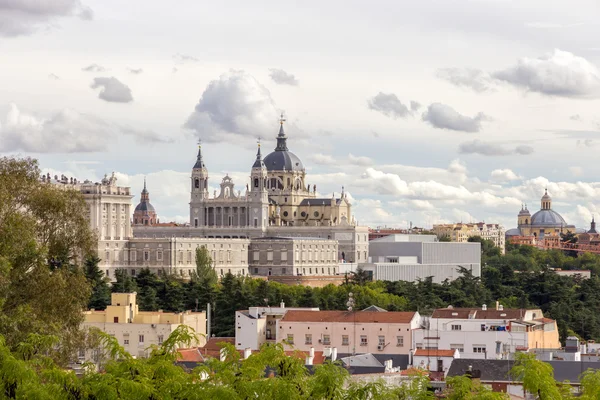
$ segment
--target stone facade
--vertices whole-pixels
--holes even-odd
[[[333,275],[337,274],[338,264],[337,258],[338,252],[338,242],[334,240],[307,238],[298,238],[267,237],[253,239],[250,246],[249,257],[250,272],[254,275],[271,276],[271,275],[290,276],[323,275]]]
[[[214,268],[220,277],[228,273],[236,275],[248,275],[248,248],[250,241],[246,239],[187,238],[168,237],[170,238],[135,238],[130,240],[121,247],[100,253],[100,257],[103,261],[100,266],[110,278],[114,278],[114,270],[125,269],[134,277],[141,269],[147,268],[158,274],[166,273],[179,275],[185,278],[189,277],[196,268],[196,249],[203,247],[207,248],[212,259]],[[114,255],[108,255],[111,251]]]

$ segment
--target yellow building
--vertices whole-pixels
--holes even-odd
[[[516,236],[532,236],[537,240],[541,240],[548,236],[558,236],[562,233],[576,233],[576,227],[573,225],[569,225],[559,213],[552,209],[552,200],[546,189],[544,194],[541,199],[541,209],[532,215],[530,213],[526,205],[521,209],[518,215],[518,227],[507,231],[506,234],[507,237]]]
[[[500,224],[491,224],[483,222],[479,222],[477,223],[467,223],[443,224],[433,225],[432,231],[440,238],[448,236],[452,242],[467,242],[470,237],[478,236],[484,239],[492,241],[496,247],[500,248],[503,253],[505,249],[505,230]]]
[[[151,345],[161,345],[176,328],[181,325],[186,325],[194,329],[199,337],[198,346],[203,346],[206,341],[206,313],[186,311],[179,313],[174,313],[158,311],[139,311],[136,299],[136,293],[112,293],[111,304],[103,311],[90,310],[84,312],[84,328],[94,327],[115,337],[118,341],[133,357],[147,357],[148,349]],[[80,358],[85,356],[80,353]],[[96,358],[93,354],[91,358]]]

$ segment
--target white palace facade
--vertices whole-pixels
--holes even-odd
[[[336,262],[362,263],[368,261],[368,227],[358,226],[351,212],[351,205],[343,189],[340,196],[319,197],[315,186],[311,187],[306,184],[306,171],[300,159],[288,149],[282,118],[275,150],[263,159],[260,144],[250,172],[250,183],[243,192],[236,189],[229,175],[222,178],[219,191],[211,195],[208,190],[209,174],[199,146],[195,164],[192,169],[190,182],[189,225],[159,224],[145,185],[140,203],[136,208],[137,223],[132,223],[132,197],[129,187],[117,186],[115,174],[96,183],[88,181],[82,183],[65,177],[42,177],[44,182],[63,185],[81,192],[89,207],[89,218],[92,229],[98,234],[98,255],[101,260],[101,269],[113,279],[115,270],[124,269],[134,276],[143,268],[147,267],[156,272],[176,273],[186,276],[195,270],[195,250],[199,247],[206,247],[211,255],[215,269],[220,276],[226,273],[245,275],[254,271],[248,249],[253,238],[262,238],[261,248],[270,253],[282,241],[273,239],[273,246],[265,245],[264,240],[268,238],[295,238],[299,247],[290,250],[289,259],[294,261],[296,268],[288,268],[288,274],[303,275],[302,271],[314,271],[314,275],[340,272],[335,268],[307,268],[321,261],[331,267],[331,257],[318,261],[315,253],[323,254],[322,248],[336,242]],[[153,217],[145,218],[144,213],[154,212]]]

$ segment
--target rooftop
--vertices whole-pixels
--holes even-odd
[[[289,310],[281,320],[283,322],[328,322],[335,323],[335,322],[346,323],[410,323],[417,313],[413,312],[391,312],[369,311],[359,311],[355,312],[347,311],[303,311]]]
[[[437,309],[432,313],[432,318],[453,319],[523,319],[528,309],[501,309],[489,308],[485,310],[481,308],[444,308],[442,309]],[[539,315],[542,315],[541,310]]]
[[[435,357],[454,357],[456,350],[431,349],[417,349],[414,354],[414,356]]]

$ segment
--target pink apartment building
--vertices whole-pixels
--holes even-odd
[[[323,351],[329,347],[339,357],[347,355],[366,353],[371,353],[380,360],[394,359],[394,364],[406,367],[410,358],[413,330],[420,328],[420,315],[416,312],[360,311],[324,311],[290,310],[277,322],[277,342],[283,342],[292,348],[304,351]]]

